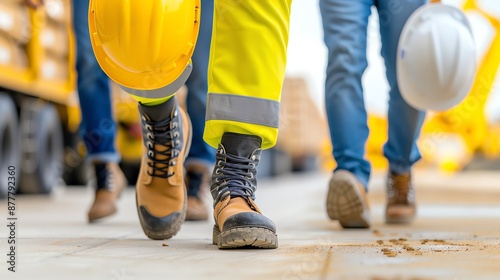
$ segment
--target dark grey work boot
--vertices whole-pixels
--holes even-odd
[[[213,233],[213,242],[219,249],[249,247],[277,249],[278,243],[275,225],[271,220],[263,215],[255,203],[256,177],[256,168],[260,159],[262,141],[260,137],[233,133],[225,133],[219,146],[216,157],[216,165],[212,174],[211,193],[214,199],[214,215],[215,223]]]

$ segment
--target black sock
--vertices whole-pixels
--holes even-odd
[[[164,120],[170,117],[171,114],[176,105],[176,100],[175,96],[164,102],[164,103],[152,106],[146,106],[139,103],[140,109],[153,121],[159,121]]]
[[[108,171],[106,167],[106,164],[95,164],[94,166],[95,170],[96,184],[96,190],[107,189],[108,189],[109,186],[107,186],[106,182],[108,174]]]
[[[227,132],[223,134],[221,142],[225,149],[228,154],[249,158],[255,150],[260,149],[262,144],[262,139],[258,136],[253,135],[249,135]]]

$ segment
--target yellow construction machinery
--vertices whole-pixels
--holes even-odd
[[[85,184],[88,179],[88,172],[84,162],[85,148],[78,134],[81,117],[76,91],[75,50],[75,41],[72,25],[72,13],[71,0],[45,0],[45,6],[35,11],[24,5],[22,0],[1,0],[0,5],[0,198],[4,197],[7,189],[7,173],[9,166],[16,166],[18,192],[26,193],[49,193],[62,177],[70,185]],[[119,126],[118,145],[126,167],[131,165],[133,174],[140,160],[141,141],[136,102],[114,87],[114,106]]]
[[[421,143],[423,158],[438,165],[443,171],[450,172],[457,171],[463,168],[475,154],[479,153],[484,156],[491,158],[500,156],[500,133],[499,126],[488,122],[485,113],[486,104],[493,89],[495,80],[500,66],[500,19],[493,16],[479,6],[478,1],[467,0],[463,6],[463,11],[476,13],[485,19],[493,27],[495,34],[480,62],[476,78],[469,94],[461,104],[448,111],[436,114],[431,117],[424,127]]]
[[[0,2],[0,156],[0,196],[5,194],[7,181],[4,172],[8,166],[15,166],[18,177],[17,188],[23,193],[48,193],[58,181],[65,168],[63,161],[64,155],[64,143],[70,141],[70,137],[78,128],[80,117],[75,91],[74,50],[74,40],[72,34],[69,1],[61,1],[47,0],[47,5],[58,9],[35,11],[26,7],[20,0],[5,0]]]

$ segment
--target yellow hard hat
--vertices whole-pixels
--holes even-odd
[[[200,18],[200,0],[91,0],[89,8],[89,25],[91,41],[96,58],[101,67],[110,78],[119,84],[128,88],[143,90],[152,90],[164,87],[174,82],[183,72],[190,61],[198,35]]]

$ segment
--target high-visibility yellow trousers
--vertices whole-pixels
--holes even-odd
[[[224,132],[230,132],[260,136],[263,140],[262,149],[273,147],[277,140],[279,120],[279,105],[282,87],[285,73],[291,0],[215,0],[213,30],[210,59],[208,73],[208,88],[206,122],[204,133],[204,138],[207,143],[214,147],[218,145]],[[160,98],[146,98],[131,92],[133,97],[140,102],[153,105],[169,99],[171,92]]]
[[[216,0],[214,10],[214,20],[211,51],[208,73],[208,89],[206,123],[204,134],[205,141],[216,148],[224,132],[231,132],[256,135],[262,137],[264,149],[272,147],[276,142],[278,132],[279,116],[279,105],[282,87],[285,73],[291,0]]]

